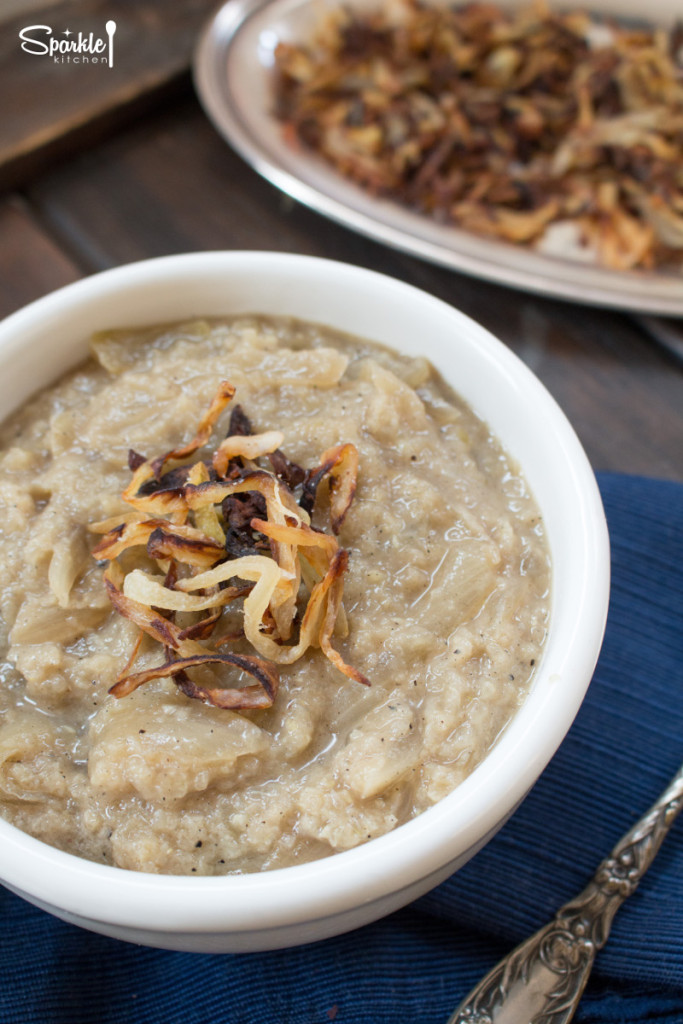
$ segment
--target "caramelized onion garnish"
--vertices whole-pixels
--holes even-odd
[[[95,558],[105,560],[114,559],[124,551],[133,546],[146,544],[150,536],[158,525],[165,524],[165,520],[149,520],[145,521],[133,521],[125,523],[120,523],[108,531],[103,538],[94,548],[92,553]]]
[[[192,441],[169,452],[159,459],[152,460],[150,464],[153,469],[154,476],[158,479],[163,466],[172,459],[176,460],[186,458],[208,442],[216,422],[223,411],[235,393],[235,387],[227,381],[222,381],[210,404],[209,408],[202,417],[196,434]]]
[[[270,454],[276,451],[282,443],[284,436],[280,431],[269,431],[258,435],[238,435],[228,436],[219,446],[214,453],[212,461],[214,469],[219,477],[225,477],[229,462],[237,457],[253,460],[264,455]]]
[[[218,557],[222,557],[224,548],[213,540],[204,536],[199,538],[183,535],[179,527],[170,532],[165,528],[157,527],[152,532],[147,542],[147,552],[150,557],[158,560],[173,559],[182,563],[202,567],[213,565]]]
[[[304,494],[306,498],[306,504],[314,505],[319,484],[326,476],[329,480],[331,525],[335,534],[339,532],[353,500],[357,483],[358,461],[358,452],[353,444],[348,443],[330,449],[323,453],[319,466],[310,472],[304,485]]]
[[[331,639],[340,609],[343,592],[343,576],[348,564],[348,551],[340,550],[334,557],[328,573],[330,580],[327,605],[319,638],[320,647],[325,655],[339,671],[348,677],[364,685],[370,685],[369,680],[357,670],[346,663],[341,656],[331,645]]]
[[[153,608],[124,595],[121,589],[124,575],[117,564],[108,568],[104,574],[104,581],[107,592],[114,609],[137,626],[156,641],[187,656],[203,653],[204,649],[194,641],[182,636],[182,630],[172,621]]]
[[[241,688],[208,688],[196,686],[189,680],[191,692],[186,688],[187,684],[181,686],[184,692],[214,706],[227,709],[265,708],[272,706],[279,684],[279,678],[275,668],[261,659],[250,656],[207,651],[203,654],[165,662],[157,667],[127,676],[112,687],[110,693],[117,697],[126,696],[143,684],[154,679],[176,676],[189,668],[207,664],[220,664],[233,666],[257,679],[257,684]]]
[[[222,553],[223,547],[200,531],[188,526],[179,525],[171,526],[165,519],[152,519],[120,524],[109,531],[92,551],[95,558],[112,560],[129,548],[139,545],[146,545],[150,556],[157,559],[174,558],[181,562],[200,565],[213,564]]]
[[[318,648],[343,675],[367,686],[369,680],[346,663],[330,642],[334,633],[344,637],[348,630],[341,597],[349,553],[336,540],[357,489],[358,454],[352,443],[341,444],[324,452],[316,469],[306,471],[282,453],[283,433],[276,429],[253,434],[250,421],[239,405],[232,410],[229,432],[210,457],[167,469],[169,463],[187,459],[208,443],[219,416],[235,393],[233,385],[223,380],[192,440],[152,460],[131,451],[128,464],[133,476],[121,496],[132,510],[90,528],[104,535],[92,551],[95,558],[108,562],[103,580],[114,609],[140,629],[132,654],[110,693],[121,698],[149,681],[169,677],[185,695],[223,709],[240,710],[271,707],[279,685],[277,664],[292,664],[310,648]],[[187,671],[207,664],[250,674],[257,682],[245,686],[209,687],[195,683]],[[329,517],[332,535],[310,525],[317,492],[323,478],[329,481]],[[145,634],[164,648],[164,662],[153,668],[131,672]],[[242,612],[242,628],[235,631],[234,614],[221,633],[221,619],[226,610]],[[227,643],[248,644],[257,654],[218,651]],[[141,561],[130,569],[135,550],[140,551]],[[117,560],[124,553],[127,573]],[[149,561],[157,565],[160,572],[149,571]],[[175,615],[185,617],[181,626]]]

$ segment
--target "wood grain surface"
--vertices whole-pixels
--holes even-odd
[[[26,304],[57,288],[70,283],[81,276],[80,270],[36,220],[27,204],[18,195],[0,199],[0,317],[4,317]]]

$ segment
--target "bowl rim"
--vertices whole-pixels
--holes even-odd
[[[350,905],[367,904],[437,871],[500,826],[501,806],[505,817],[514,810],[555,752],[579,709],[596,663],[605,626],[609,594],[609,541],[601,498],[591,466],[568,419],[540,381],[511,350],[479,324],[443,300],[389,275],[339,261],[288,253],[234,250],[179,254],[128,263],[73,282],[25,306],[0,323],[0,362],[23,350],[28,335],[51,322],[115,294],[213,274],[282,273],[333,278],[339,288],[370,288],[389,300],[416,302],[450,319],[480,351],[481,359],[498,365],[548,419],[548,426],[570,468],[568,486],[575,494],[576,529],[581,540],[581,590],[563,655],[545,681],[543,658],[532,692],[479,766],[453,792],[415,818],[361,846],[309,863],[252,874],[208,877],[149,874],[95,863],[48,846],[0,818],[0,878],[23,894],[95,920],[172,931],[246,932],[318,919],[347,911]],[[528,735],[540,736],[533,750],[528,749]]]

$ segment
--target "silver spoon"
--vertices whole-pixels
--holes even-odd
[[[597,952],[605,945],[616,912],[625,899],[634,891],[656,854],[676,817],[683,807],[683,765],[649,810],[617,844],[608,858],[602,861],[592,879],[581,893],[562,907],[551,921],[500,961],[478,984],[454,1012],[446,1024],[567,1024],[572,1018],[583,992]]]

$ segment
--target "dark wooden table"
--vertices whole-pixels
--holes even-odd
[[[192,40],[185,36],[184,50],[167,75],[153,81],[144,104],[131,103],[131,91],[121,88],[111,103],[125,105],[125,116],[92,118],[94,129],[74,131],[66,118],[61,147],[55,130],[37,158],[14,161],[0,201],[0,315],[4,315],[48,291],[87,274],[128,261],[183,251],[214,249],[271,249],[319,255],[370,267],[409,282],[452,303],[494,332],[535,371],[564,409],[577,430],[594,468],[683,480],[683,363],[652,339],[637,320],[620,313],[549,300],[497,286],[434,266],[370,241],[303,208],[256,175],[215,133],[195,98],[186,68]],[[193,4],[196,22],[201,5]]]

